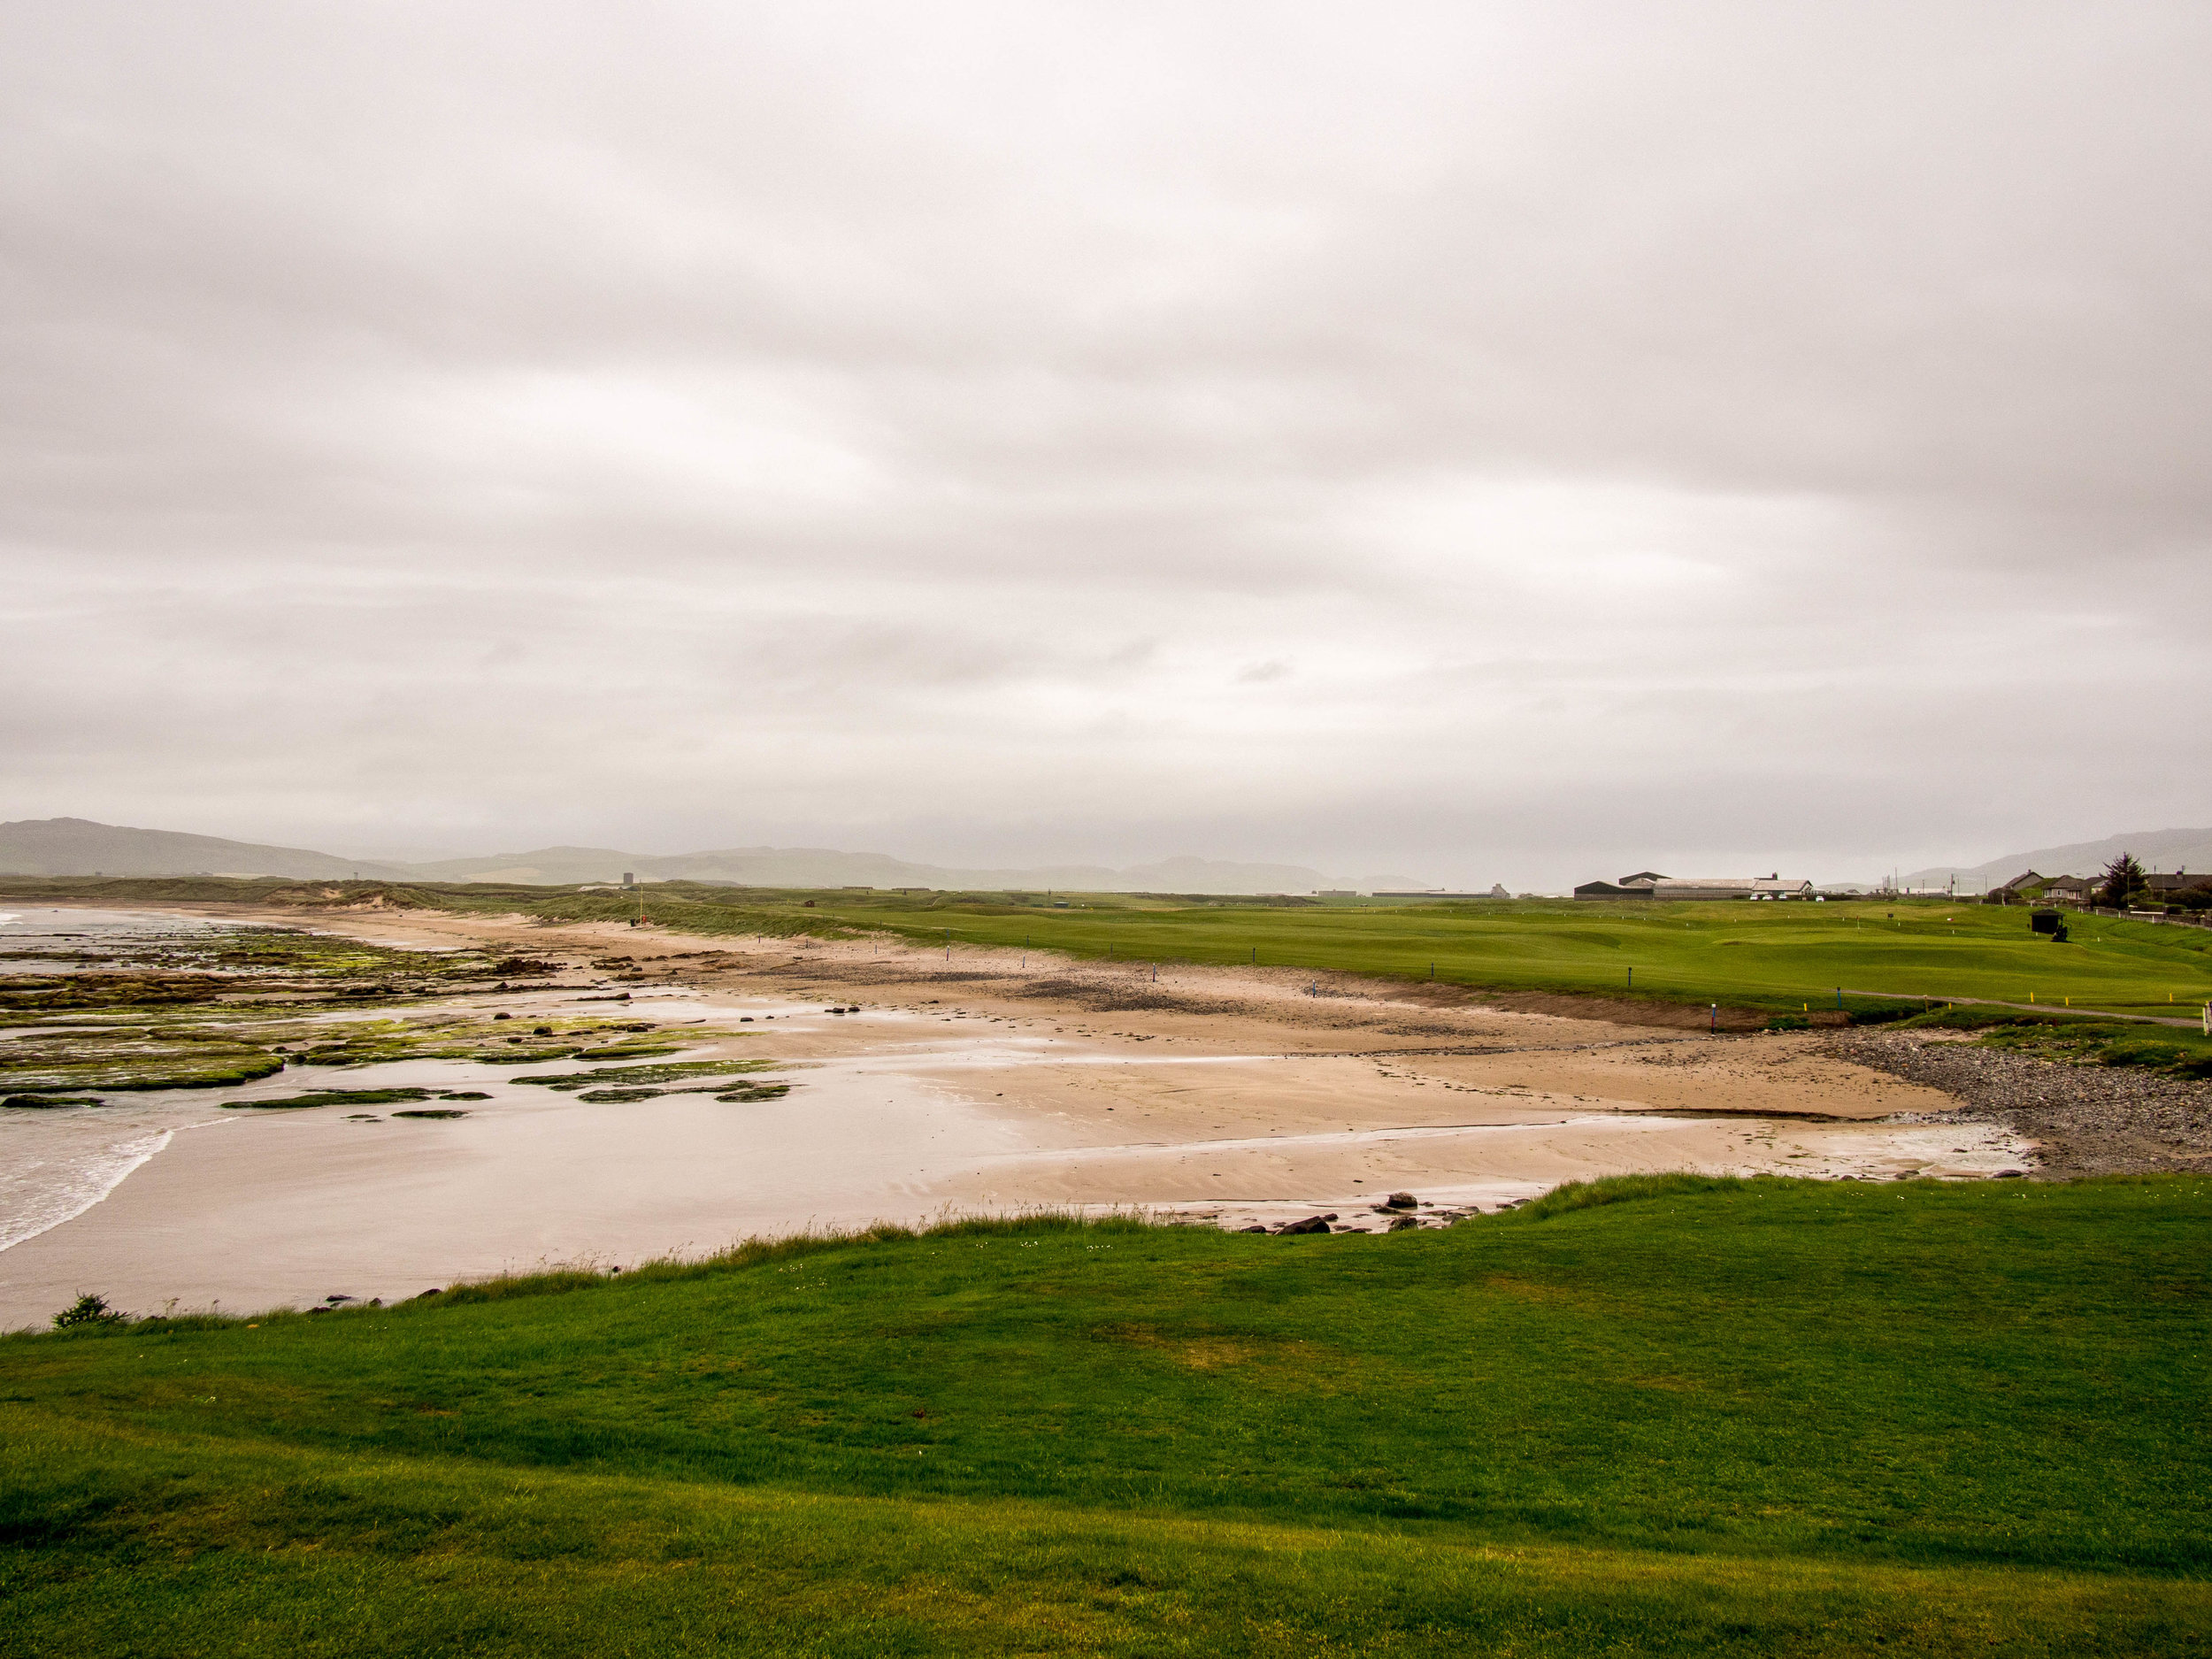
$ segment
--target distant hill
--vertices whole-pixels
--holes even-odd
[[[0,872],[29,875],[270,875],[299,878],[404,878],[404,867],[347,859],[312,850],[254,844],[191,833],[111,826],[75,818],[0,823]]]
[[[1419,884],[1400,875],[1334,879],[1306,867],[1181,858],[1122,869],[1100,866],[968,869],[912,864],[884,855],[818,849],[747,848],[663,856],[570,845],[418,864],[354,860],[311,850],[259,845],[181,833],[113,826],[73,818],[0,824],[0,873],[34,875],[265,875],[454,882],[494,881],[549,886],[617,880],[627,871],[644,879],[686,879],[767,887],[844,887],[1163,892],[1219,895],[1310,892],[1323,887],[1411,887]]]
[[[407,865],[408,872],[413,879],[443,882],[492,881],[543,885],[558,885],[618,880],[625,871],[645,876],[649,860],[615,849],[564,846],[483,856],[456,858]]]
[[[1941,867],[1916,872],[1902,878],[1907,886],[1940,886],[1955,875],[1963,886],[1988,887],[2001,883],[2032,869],[2046,876],[2095,874],[2123,852],[2131,853],[2147,871],[2212,871],[2212,827],[2138,832],[2108,837],[2101,841],[2008,854],[1973,867]]]
[[[1134,867],[1076,866],[964,868],[908,863],[886,855],[816,849],[744,848],[669,856],[650,856],[600,849],[557,847],[475,858],[449,860],[411,867],[419,879],[450,881],[499,880],[552,885],[613,879],[626,871],[643,879],[715,881],[761,887],[845,887],[1163,892],[1219,895],[1311,892],[1324,887],[1413,886],[1402,878],[1382,875],[1355,881],[1299,866],[1216,861],[1186,856]]]

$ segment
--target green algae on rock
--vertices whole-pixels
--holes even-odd
[[[593,1088],[579,1093],[575,1098],[587,1103],[627,1103],[679,1094],[711,1094],[719,1101],[776,1099],[789,1092],[790,1085],[780,1081],[759,1085],[748,1085],[736,1094],[721,1093],[727,1086],[727,1078],[713,1082],[665,1087],[639,1086]]]
[[[513,1083],[536,1085],[568,1092],[599,1087],[628,1087],[673,1082],[697,1078],[731,1076],[768,1069],[778,1063],[764,1059],[671,1063],[666,1064],[595,1068],[588,1071],[518,1076],[508,1080]]]
[[[246,927],[119,940],[99,971],[88,960],[60,973],[0,973],[0,1025],[23,1033],[0,1050],[0,1098],[25,1102],[80,1103],[93,1091],[234,1087],[291,1069],[356,1069],[403,1061],[443,1060],[502,1065],[662,1060],[699,1044],[743,1033],[702,1025],[672,1032],[648,1019],[549,1015],[524,1037],[502,1012],[440,1000],[491,993],[493,974],[546,974],[560,964],[536,959],[494,959],[483,951],[414,951],[278,928]],[[279,1098],[224,1102],[226,1110],[284,1110],[442,1098],[488,1099],[482,1091],[308,1089]],[[652,1087],[682,1076],[727,1077],[760,1063],[707,1063],[703,1072],[595,1070],[561,1087]]]
[[[380,1089],[341,1090],[320,1090],[291,1096],[257,1100],[234,1100],[220,1103],[225,1110],[292,1110],[327,1106],[360,1106],[418,1102],[443,1097],[438,1091],[419,1087],[395,1087]]]
[[[215,1053],[140,1050],[127,1054],[106,1053],[65,1058],[45,1052],[27,1061],[0,1064],[0,1086],[22,1093],[47,1093],[91,1089],[112,1092],[235,1087],[282,1071],[283,1057],[255,1050]]]
[[[784,1082],[767,1082],[755,1085],[748,1085],[733,1091],[716,1094],[714,1097],[718,1102],[733,1103],[766,1102],[783,1098],[788,1094],[793,1086]]]

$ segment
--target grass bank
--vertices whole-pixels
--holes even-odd
[[[2212,1441],[2200,1405],[2212,1378],[2212,1194],[2200,1178],[1938,1187],[1651,1178],[1564,1190],[1528,1210],[1434,1232],[1292,1240],[1041,1218],[757,1248],[713,1263],[497,1284],[384,1309],[244,1322],[180,1321],[0,1340],[1,1653],[1707,1653],[2201,1652],[2212,1624]]]
[[[564,921],[621,921],[646,905],[657,924],[704,934],[853,938],[876,931],[925,943],[1050,950],[1080,959],[1305,968],[1516,990],[1725,1004],[1786,1012],[1837,1010],[1894,1013],[1914,999],[1969,998],[2187,1016],[2212,997],[2212,931],[2121,918],[2080,918],[2065,944],[2031,933],[2023,910],[1932,901],[1824,903],[1602,904],[1555,901],[1341,905],[1184,895],[971,894],[750,889],[693,883],[655,883],[640,893],[490,884],[413,885],[191,879],[0,878],[0,895],[39,902],[127,904],[183,901],[250,902],[298,910],[416,908]]]

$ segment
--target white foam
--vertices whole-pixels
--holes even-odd
[[[169,1144],[175,1131],[163,1128],[92,1149],[73,1149],[74,1156],[41,1157],[22,1162],[0,1175],[0,1252],[11,1248],[77,1217],[105,1199],[121,1182]]]

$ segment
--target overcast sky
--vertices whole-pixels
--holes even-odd
[[[360,852],[477,852],[573,841],[649,851],[810,843],[948,863],[1137,862],[1184,852],[1529,887],[1640,869],[1847,878],[2211,818],[2212,7],[2193,4],[1301,5],[144,4],[0,4],[0,818],[66,815]]]

